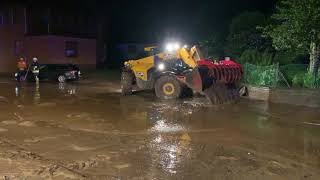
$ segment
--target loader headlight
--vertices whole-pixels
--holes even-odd
[[[165,69],[165,65],[162,63],[161,62],[158,66],[158,70],[161,71],[163,71]]]
[[[176,42],[174,43],[168,43],[166,46],[166,50],[170,52],[178,50],[180,48],[180,44]]]
[[[166,50],[170,52],[173,51],[174,47],[173,48],[173,44],[170,43],[166,45]]]
[[[174,50],[178,50],[180,48],[180,44],[179,43],[175,43],[174,46]]]

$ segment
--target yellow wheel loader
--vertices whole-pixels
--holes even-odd
[[[237,82],[241,81],[242,73],[242,69],[240,65],[231,60],[227,59],[215,63],[210,60],[205,60],[200,50],[200,49],[195,46],[188,48],[187,46],[181,47],[177,44],[174,43],[167,45],[167,49],[159,53],[157,47],[150,47],[144,49],[151,54],[143,59],[125,61],[122,71],[121,84],[122,95],[131,95],[133,91],[133,87],[137,86],[139,90],[151,90],[153,89],[157,97],[161,99],[174,99],[182,97],[187,94],[195,92],[205,95],[213,104],[220,104],[235,99],[239,96],[236,87]]]

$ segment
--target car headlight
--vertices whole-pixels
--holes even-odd
[[[18,77],[18,73],[15,73],[14,76],[17,77]]]

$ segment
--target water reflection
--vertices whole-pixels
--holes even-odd
[[[187,133],[187,129],[183,123],[183,121],[173,121],[172,117],[173,114],[177,113],[182,109],[178,109],[172,108],[178,104],[154,104],[149,110],[148,117],[149,122],[150,121],[150,125],[149,132],[157,134],[150,140],[149,147],[149,153],[151,157],[152,161],[152,167],[161,167],[162,171],[166,172],[170,174],[176,174],[178,169],[184,162],[188,157],[191,152],[191,136]]]
[[[40,86],[39,81],[36,81],[35,90],[34,89],[33,104],[35,105],[40,104],[41,98],[40,90]]]
[[[178,134],[174,135],[170,134],[159,134],[154,137],[150,142],[149,147],[149,153],[152,163],[151,168],[157,167],[161,166],[161,171],[173,174],[177,173],[177,171],[184,163],[189,158],[192,151],[191,144],[191,140],[190,136],[186,133],[182,133],[184,134]],[[187,136],[190,138],[185,139],[182,137]]]
[[[15,88],[15,96],[18,97],[21,95],[21,85],[19,84],[17,84]]]
[[[69,84],[65,83],[59,83],[58,86],[59,91],[66,94],[71,95],[75,95],[76,93],[76,86],[74,85]]]
[[[42,84],[35,82],[37,83],[31,84],[25,84],[19,83],[14,86],[14,96],[18,99],[16,100],[23,102],[26,100],[25,104],[26,103],[31,103],[35,105],[40,104],[42,100],[43,102],[43,97],[46,97],[46,100],[50,100],[58,97],[57,96],[57,95],[66,96],[76,95],[77,93],[77,89],[75,85],[63,83],[55,84],[51,84],[45,83],[47,84],[41,83]]]
[[[155,132],[180,132],[184,130],[184,127],[182,125],[172,124],[171,124],[164,120],[159,120],[156,122],[155,123],[153,127],[151,127],[150,131]]]

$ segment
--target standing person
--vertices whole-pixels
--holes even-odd
[[[39,82],[39,75],[40,67],[38,62],[38,58],[36,56],[35,58],[34,56],[33,61],[31,65],[31,70],[37,83]]]
[[[26,73],[27,68],[27,64],[24,58],[21,57],[18,62],[17,65],[18,72],[17,73],[17,80],[20,82],[24,77]]]

